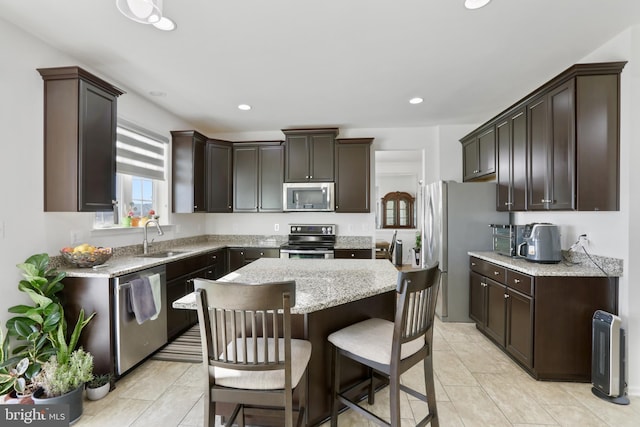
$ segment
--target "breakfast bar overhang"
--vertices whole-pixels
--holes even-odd
[[[292,337],[310,340],[313,348],[308,370],[308,426],[319,425],[330,417],[331,365],[331,354],[327,340],[329,334],[348,325],[373,317],[378,317],[393,321],[395,309],[395,293],[398,271],[388,260],[336,259],[332,260],[310,259],[280,259],[262,258],[219,279],[223,281],[242,283],[262,283],[292,280],[296,281],[296,304],[292,309]],[[365,370],[353,362],[344,361],[342,382],[351,382],[365,374]],[[194,295],[188,295],[172,303],[174,308],[196,309]]]

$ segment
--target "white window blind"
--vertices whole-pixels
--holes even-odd
[[[116,143],[116,169],[118,173],[152,179],[157,180],[165,180],[165,164],[166,148],[169,142],[168,138],[162,136],[141,128],[134,124],[122,119],[118,119]]]

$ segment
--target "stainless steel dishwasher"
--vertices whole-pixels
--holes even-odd
[[[166,275],[165,266],[162,265],[122,276],[116,277],[114,286],[116,306],[115,318],[116,322],[115,329],[116,375],[120,376],[155,351],[167,343],[167,316]],[[160,277],[161,301],[161,308],[156,320],[148,320],[139,325],[136,320],[135,315],[129,311],[130,281],[145,276],[150,276],[158,273]]]

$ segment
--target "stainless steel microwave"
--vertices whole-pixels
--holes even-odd
[[[315,182],[311,183],[283,183],[283,211],[335,211],[334,190],[334,182],[328,182],[324,183]]]

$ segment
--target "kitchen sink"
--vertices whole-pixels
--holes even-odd
[[[147,254],[137,255],[137,257],[150,258],[166,258],[186,253],[186,251],[162,251],[164,252],[159,252]]]

